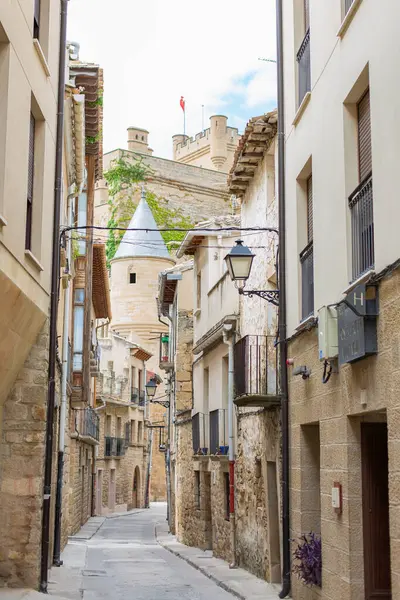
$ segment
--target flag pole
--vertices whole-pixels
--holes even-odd
[[[184,137],[186,137],[186,103],[185,103],[183,111],[184,130]]]

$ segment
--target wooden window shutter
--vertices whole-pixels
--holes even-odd
[[[310,26],[310,17],[309,4],[309,0],[304,0],[304,18],[305,28],[305,32],[306,34]]]
[[[369,175],[372,170],[372,157],[371,134],[370,98],[369,89],[358,104],[358,137],[359,159],[359,171],[360,183]]]
[[[307,181],[307,239],[308,243],[313,242],[313,193],[312,178],[312,174]]]

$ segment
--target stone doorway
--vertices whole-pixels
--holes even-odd
[[[102,509],[103,477],[103,471],[99,469],[97,477],[97,484],[96,505],[96,512],[97,516],[102,514]]]
[[[362,486],[363,529],[365,596],[366,600],[373,600],[379,597],[382,600],[391,600],[390,545],[389,520],[388,475],[388,456],[387,423],[361,423]]]
[[[136,466],[134,474],[133,482],[132,497],[132,508],[139,508],[140,506],[140,470],[138,466]]]
[[[115,469],[111,469],[110,471],[109,492],[108,504],[108,508],[112,511],[115,509],[116,491],[116,486]]]

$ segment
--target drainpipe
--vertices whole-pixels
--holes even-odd
[[[68,283],[64,296],[63,342],[62,353],[61,405],[60,407],[59,428],[59,444],[57,474],[56,505],[55,514],[54,537],[53,565],[60,566],[64,563],[60,558],[61,548],[61,538],[62,498],[64,459],[65,435],[66,421],[67,387],[69,348],[68,342],[69,338],[70,304],[71,294],[71,282]],[[68,265],[70,270],[72,262],[72,249],[71,236],[68,236],[66,245]],[[72,226],[72,206],[73,198],[69,199],[68,214],[68,226]]]
[[[145,501],[145,508],[150,508],[149,495],[151,477],[152,461],[153,439],[153,430],[151,427],[149,430],[149,454],[147,472],[146,478]]]
[[[228,425],[229,451],[229,509],[230,535],[233,560],[229,567],[232,568],[237,568],[236,557],[236,537],[235,514],[235,469],[234,446],[234,430],[233,423],[234,409],[233,405],[234,387],[234,334],[232,325],[224,325],[223,339],[224,343],[228,345],[229,349],[228,358]]]
[[[142,361],[143,367],[143,372],[144,392],[144,421],[148,420],[149,412],[147,393],[146,387],[147,381],[147,375],[146,364],[144,360]],[[139,404],[140,402],[140,397],[139,399]]]
[[[278,188],[279,232],[279,329],[280,365],[280,385],[282,398],[281,411],[282,443],[282,573],[282,589],[278,597],[283,598],[289,596],[291,585],[290,527],[289,452],[289,423],[288,392],[286,322],[286,246],[285,181],[285,141],[284,98],[283,31],[283,0],[276,0],[277,53],[278,125]]]
[[[55,405],[55,380],[57,332],[58,291],[60,271],[60,213],[62,189],[63,185],[62,176],[63,141],[65,77],[67,29],[67,12],[68,0],[60,0],[60,28],[59,51],[58,84],[58,100],[57,117],[54,204],[52,250],[51,296],[50,307],[49,350],[48,389],[46,426],[45,462],[42,527],[40,587],[40,591],[46,593],[48,584],[49,551],[50,547],[50,519],[51,499],[53,434]]]

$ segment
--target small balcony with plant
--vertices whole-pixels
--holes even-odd
[[[279,386],[278,351],[275,336],[249,335],[244,337],[235,344],[234,355],[235,364],[234,381],[234,403],[238,406],[249,406],[273,408],[280,405],[281,396]]]
[[[159,358],[159,365],[160,369],[167,371],[173,368],[173,362],[170,354],[171,350],[170,343],[170,336],[163,332],[160,336],[159,353],[160,351]]]

